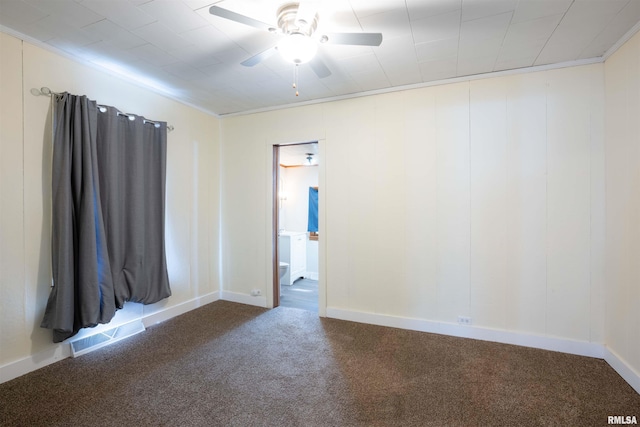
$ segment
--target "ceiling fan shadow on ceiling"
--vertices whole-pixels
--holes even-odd
[[[381,33],[344,33],[346,32],[317,34],[316,30],[318,25],[319,17],[316,11],[304,3],[291,2],[281,5],[276,12],[277,24],[274,26],[217,6],[211,6],[209,10],[210,14],[275,34],[280,34],[284,36],[276,45],[257,54],[242,62],[243,66],[252,67],[269,58],[277,52],[287,61],[297,66],[306,62],[320,79],[330,76],[331,72],[324,62],[316,55],[319,44],[328,44],[370,46],[375,47],[381,45],[383,37]],[[293,87],[297,89],[297,71],[295,74]]]

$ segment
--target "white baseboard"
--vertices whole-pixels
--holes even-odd
[[[319,280],[319,273],[317,272],[306,272],[304,276],[302,277],[312,280]]]
[[[0,383],[3,383],[33,371],[37,370],[55,362],[62,360],[71,356],[71,350],[68,343],[60,343],[49,349],[11,363],[4,365],[0,368]]]
[[[185,313],[220,299],[220,293],[217,291],[201,296],[174,306],[168,307],[159,311],[143,316],[142,320],[145,327],[149,327],[150,326],[178,316]]]
[[[267,308],[267,301],[265,296],[253,296],[245,294],[232,292],[223,290],[220,294],[220,299],[223,300],[244,304],[257,306]]]
[[[578,341],[561,338],[543,336],[481,327],[460,325],[446,322],[441,322],[387,315],[370,313],[327,307],[327,317],[363,323],[439,334],[529,347],[597,358],[604,358],[604,349],[603,344]]]
[[[627,362],[611,349],[605,346],[604,349],[604,359],[626,382],[640,394],[640,373],[634,370]]]
[[[55,345],[48,349],[19,360],[0,366],[0,383],[3,383],[66,358],[71,357],[71,350],[69,342],[66,341]],[[220,299],[219,292],[214,292],[209,294],[172,306],[142,317],[143,324],[147,327],[180,315],[199,307]]]

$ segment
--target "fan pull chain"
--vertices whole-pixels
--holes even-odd
[[[297,90],[296,91],[295,95],[299,97],[299,93],[297,89],[298,87],[298,64],[294,64],[294,77],[293,88]]]

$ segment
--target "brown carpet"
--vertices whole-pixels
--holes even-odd
[[[76,359],[67,359],[0,385],[0,425],[5,426],[429,426],[529,426],[542,425],[575,426],[606,426],[608,415],[640,415],[640,396],[603,360],[514,346],[319,318],[312,312],[282,307],[272,310],[219,301],[155,326],[145,332]]]

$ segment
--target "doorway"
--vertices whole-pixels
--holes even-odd
[[[320,175],[318,141],[305,143],[274,145],[273,162],[274,207],[273,211],[274,269],[273,282],[274,307],[279,305],[287,307],[302,309],[318,313],[319,298],[318,289],[318,281],[320,273],[319,260],[318,198]]]

